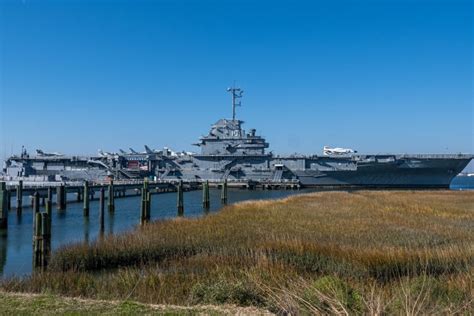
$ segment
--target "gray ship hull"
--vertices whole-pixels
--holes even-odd
[[[356,170],[345,170],[321,172],[316,170],[297,170],[294,172],[302,185],[319,187],[330,186],[358,187],[399,188],[449,188],[451,182],[454,177],[464,169],[471,159],[470,157],[460,158],[407,158],[403,160],[395,160],[393,163],[387,164],[374,163],[366,165],[358,165]]]
[[[453,178],[463,170],[472,158],[471,155],[377,155],[360,155],[348,157],[329,157],[325,156],[301,157],[236,157],[232,158],[221,156],[197,156],[191,161],[173,172],[160,177],[164,179],[176,179],[222,181],[226,179],[232,181],[252,181],[272,183],[295,181],[306,187],[354,187],[377,188],[448,188]]]

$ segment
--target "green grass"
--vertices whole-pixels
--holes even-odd
[[[88,299],[65,297],[54,295],[47,295],[11,293],[0,292],[0,305],[1,303],[0,315],[50,315],[54,313],[56,315],[221,315],[241,313],[246,314],[265,314],[265,312],[255,309],[248,309],[231,306],[218,307],[214,306],[198,306],[190,307],[159,305],[144,304],[131,301],[101,301]]]
[[[50,295],[23,295],[4,293],[0,293],[0,302],[2,307],[0,314],[5,315],[25,315],[36,314],[45,315],[49,314],[53,311],[58,314],[118,314],[155,313],[172,313],[173,309],[160,311],[146,306],[146,305],[128,302],[119,303],[79,300],[81,299],[66,298]]]
[[[474,193],[446,191],[358,191],[353,193],[341,192],[322,192],[292,197],[276,201],[247,202],[227,207],[219,213],[198,219],[180,219],[156,222],[130,233],[108,237],[95,243],[70,245],[54,253],[48,273],[37,273],[30,278],[3,280],[0,287],[7,291],[44,292],[73,296],[123,300],[125,298],[147,303],[180,304],[233,304],[266,308],[275,312],[370,313],[386,312],[411,314],[416,312],[467,313],[472,309],[474,246]]]

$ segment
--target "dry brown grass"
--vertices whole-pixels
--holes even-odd
[[[197,219],[178,219],[153,223],[131,233],[109,237],[90,245],[74,245],[63,248],[54,254],[50,272],[25,279],[3,281],[2,287],[7,290],[46,291],[63,294],[115,299],[131,298],[145,302],[183,304],[206,303],[234,303],[242,305],[258,305],[282,312],[358,313],[401,312],[408,314],[431,311],[434,305],[441,312],[468,311],[472,306],[472,279],[474,254],[474,192],[434,191],[355,191],[314,193],[273,201],[246,202],[227,207],[217,214]]]

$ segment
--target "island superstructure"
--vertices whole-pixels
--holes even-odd
[[[136,178],[151,177],[164,180],[179,179],[194,181],[250,181],[271,183],[296,182],[303,186],[312,187],[357,187],[390,188],[447,188],[454,177],[462,171],[474,156],[469,154],[358,154],[355,150],[324,147],[324,154],[307,156],[303,155],[279,156],[267,151],[269,143],[252,128],[247,133],[242,127],[244,122],[236,118],[236,108],[240,103],[243,91],[239,88],[232,87],[227,90],[232,95],[232,119],[221,119],[211,126],[209,133],[199,139],[195,145],[199,147],[201,153],[181,152],[174,152],[166,148],[162,150],[151,150],[148,146],[144,152],[135,151],[115,153],[103,153],[90,157],[39,154],[32,157],[23,149],[21,155],[9,157],[5,163],[4,172],[10,180],[27,178],[41,180],[97,180],[105,178]]]

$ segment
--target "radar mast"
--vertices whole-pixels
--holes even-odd
[[[226,90],[232,94],[232,106],[233,114],[232,118],[234,122],[235,121],[236,111],[236,106],[241,106],[241,101],[237,99],[243,98],[242,97],[242,95],[244,91],[240,88],[236,88],[235,85],[232,87],[230,87]]]

